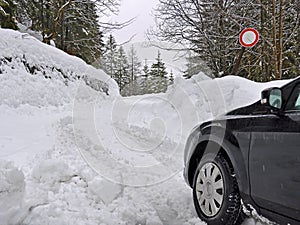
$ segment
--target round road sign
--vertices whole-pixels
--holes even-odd
[[[259,39],[259,34],[257,30],[253,28],[245,28],[241,33],[239,37],[240,44],[244,47],[245,47],[249,48],[254,46],[258,43]]]

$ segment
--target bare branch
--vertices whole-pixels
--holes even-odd
[[[66,9],[66,8],[70,6],[72,2],[72,0],[68,0],[67,2],[60,7],[58,11],[57,16],[54,21],[52,29],[52,33],[48,36],[44,37],[44,42],[49,44],[52,39],[57,35],[57,26],[61,18],[63,13]]]

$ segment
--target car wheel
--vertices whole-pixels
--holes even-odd
[[[214,157],[214,155],[208,154],[202,158],[195,173],[193,185],[193,197],[195,208],[199,217],[210,225],[232,225],[238,223],[242,222],[237,220],[240,218],[241,210],[241,205],[240,196],[236,179],[233,170],[228,163],[220,154]]]

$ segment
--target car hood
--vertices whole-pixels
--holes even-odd
[[[259,114],[263,114],[267,112],[266,107],[262,106],[260,102],[260,101],[255,102],[255,103],[245,106],[235,109],[224,114],[222,114],[218,116],[214,119],[203,123],[200,125],[200,129],[204,128],[204,127],[208,126],[213,123],[221,123],[225,121],[253,117],[257,116]]]
[[[261,113],[265,111],[267,111],[266,110],[265,106],[261,105],[261,103],[262,102],[258,101],[254,103],[249,105],[238,108],[226,113],[222,116],[238,116],[249,115],[253,115]]]

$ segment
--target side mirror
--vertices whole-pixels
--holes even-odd
[[[263,90],[261,94],[261,103],[262,105],[266,105],[270,107],[272,109],[278,110],[281,109],[282,105],[282,92],[280,88],[268,88],[270,89]]]

